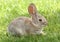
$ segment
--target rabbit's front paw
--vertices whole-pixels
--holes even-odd
[[[42,35],[46,35],[46,33],[44,32],[39,33]]]

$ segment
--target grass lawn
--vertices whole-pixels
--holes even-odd
[[[0,42],[60,42],[60,0],[0,0]],[[7,27],[12,20],[18,17],[23,16],[29,17],[28,11],[27,10],[28,6],[30,3],[34,3],[35,4],[37,8],[39,13],[44,16],[45,16],[48,22],[48,25],[45,27],[43,28],[45,28],[44,31],[45,32],[48,34],[44,36],[42,35],[37,36],[37,35],[32,36],[28,36],[16,37],[9,35],[7,36],[6,34],[7,30],[6,32],[7,28]]]

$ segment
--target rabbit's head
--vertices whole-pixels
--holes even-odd
[[[35,5],[32,3],[31,3],[28,8],[28,11],[29,13],[32,17],[32,21],[40,27],[42,26],[46,26],[47,25],[47,21],[45,17],[40,14],[39,15]]]

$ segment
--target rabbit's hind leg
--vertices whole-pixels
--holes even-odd
[[[16,34],[19,35],[26,35],[25,31],[21,29],[16,29]]]

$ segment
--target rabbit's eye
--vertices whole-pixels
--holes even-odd
[[[42,19],[39,19],[39,21],[42,21]]]

